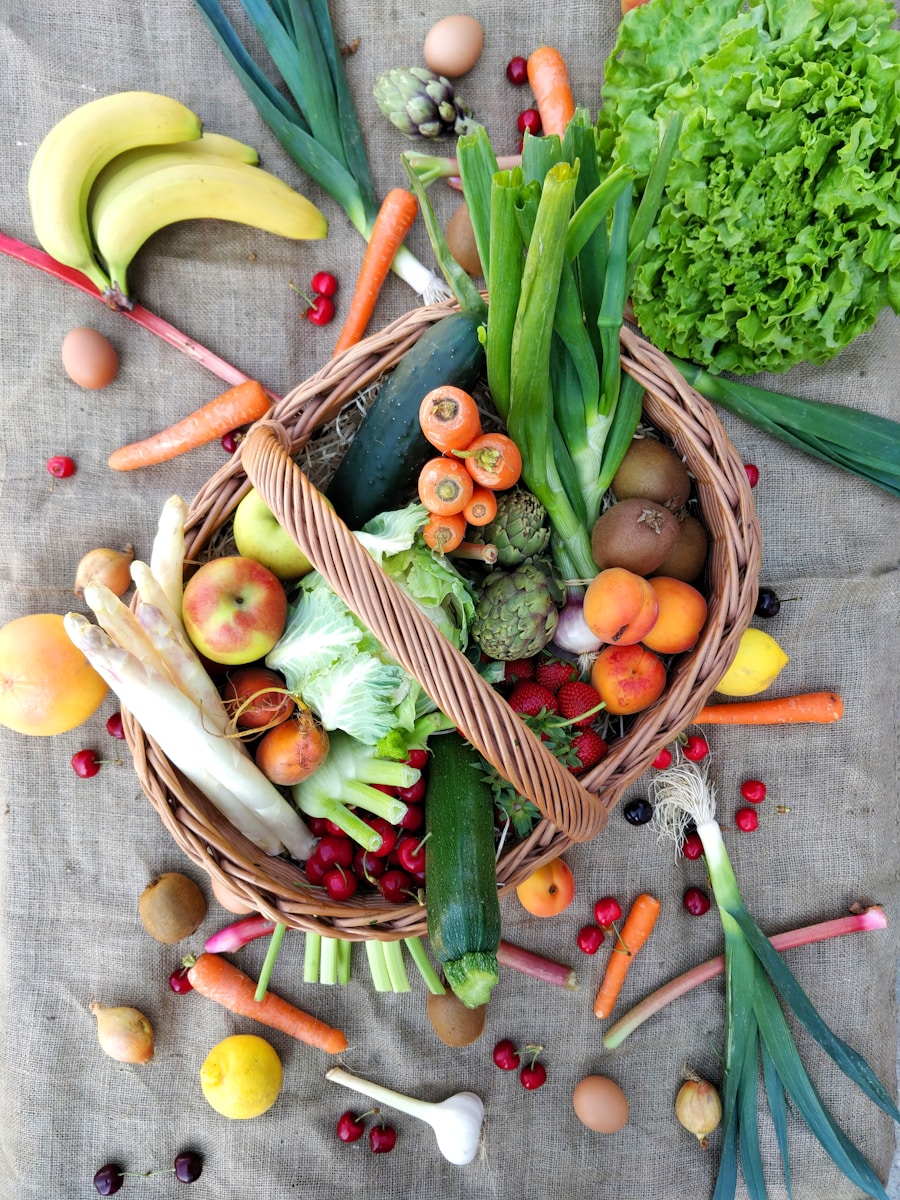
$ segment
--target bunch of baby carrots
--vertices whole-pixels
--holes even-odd
[[[424,464],[418,479],[418,497],[430,514],[422,532],[427,545],[443,554],[457,551],[463,546],[468,525],[485,526],[493,520],[497,511],[496,492],[508,490],[518,482],[522,469],[522,457],[514,441],[503,432],[484,432],[477,403],[471,395],[458,387],[444,386],[432,390],[421,401],[418,421],[426,440],[440,453]]]

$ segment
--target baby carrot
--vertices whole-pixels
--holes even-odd
[[[443,453],[455,449],[463,449],[482,433],[480,416],[476,402],[470,394],[459,388],[451,386],[442,386],[428,392],[421,402],[419,413],[420,426],[425,437],[435,448]]]
[[[602,1020],[610,1015],[624,983],[626,976],[634,957],[648,939],[657,921],[660,910],[660,902],[648,893],[642,893],[636,898],[621,929],[619,942],[610,955],[605,973],[594,1004],[594,1014]]]
[[[467,469],[475,484],[490,490],[505,490],[511,487],[519,480],[522,470],[522,456],[517,446],[508,435],[497,432],[488,432],[474,439],[465,449],[451,452],[464,461]]]
[[[338,1054],[347,1049],[348,1043],[344,1034],[268,991],[260,1002],[255,999],[256,984],[250,977],[218,954],[205,952],[200,954],[188,971],[188,980],[197,992],[238,1015],[249,1017],[330,1054]]]
[[[108,458],[108,467],[121,472],[163,462],[216,439],[229,432],[263,417],[270,410],[272,400],[256,380],[247,380],[232,387],[187,417],[155,435],[115,450]]]
[[[469,524],[477,527],[487,525],[495,518],[497,511],[497,499],[494,491],[476,484],[470,501],[464,509],[463,514]]]
[[[427,461],[420,473],[418,480],[418,492],[420,501],[430,512],[442,516],[448,516],[461,513],[471,498],[474,488],[473,479],[461,461],[442,457],[437,457]]]
[[[527,60],[527,74],[541,120],[544,135],[556,134],[561,136],[574,114],[575,106],[565,61],[558,50],[545,46],[534,50]]]
[[[839,720],[843,714],[843,701],[835,692],[822,691],[764,700],[733,702],[705,706],[694,720],[696,724],[717,725],[764,725],[806,723],[829,723]]]
[[[467,522],[462,513],[442,516],[432,512],[422,529],[422,535],[426,545],[440,553],[447,553],[458,548],[464,540]]]
[[[394,188],[387,193],[376,216],[344,323],[333,352],[335,356],[361,340],[395,256],[418,214],[418,202],[414,194],[401,188]]]

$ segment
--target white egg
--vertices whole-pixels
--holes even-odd
[[[426,36],[423,49],[425,65],[437,74],[452,78],[459,77],[471,69],[477,61],[483,48],[484,32],[480,23],[473,17],[465,15],[453,15],[442,19],[431,28]]]

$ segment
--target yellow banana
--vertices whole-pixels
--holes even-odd
[[[186,142],[201,137],[201,122],[193,112],[171,97],[140,91],[116,93],[82,105],[58,122],[43,139],[31,164],[28,187],[32,221],[36,238],[45,251],[58,261],[86,274],[103,293],[110,283],[93,254],[87,217],[87,203],[92,184],[103,167],[114,157],[137,145]]]
[[[327,235],[327,222],[323,214],[308,199],[275,176],[258,167],[209,157],[202,161],[199,157],[143,175],[129,186],[120,190],[95,218],[92,228],[94,240],[112,283],[113,294],[127,302],[127,270],[136,253],[148,238],[169,224],[190,219],[211,218],[244,224],[276,235],[294,239],[321,239]]]
[[[164,166],[178,165],[197,157],[207,162],[211,157],[227,161],[237,161],[253,166],[258,165],[259,157],[255,148],[225,135],[204,131],[198,139],[166,145],[137,146],[116,156],[99,172],[90,192],[88,202],[88,225],[93,225],[97,215],[120,190],[145,175]]]

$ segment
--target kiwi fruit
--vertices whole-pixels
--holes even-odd
[[[655,437],[643,437],[633,439],[610,485],[613,496],[618,501],[638,496],[653,501],[675,512],[683,508],[690,495],[691,483],[687,468],[677,453]]]
[[[147,932],[157,941],[164,944],[174,944],[193,934],[206,917],[207,905],[203,892],[193,880],[178,872],[167,872],[155,877],[145,888],[139,897],[138,908],[140,918]]]
[[[610,506],[598,519],[593,528],[591,540],[593,558],[598,568],[621,567],[643,576],[655,573],[672,551],[678,539],[679,523],[674,513],[660,504],[644,497],[629,497]]]
[[[462,202],[455,210],[448,220],[444,231],[448,248],[453,257],[466,273],[475,278],[484,277],[467,203]]]
[[[701,573],[706,563],[709,544],[709,538],[706,528],[698,518],[687,512],[677,513],[678,527],[678,538],[672,551],[656,570],[656,574],[673,578],[688,583],[693,583]]]
[[[459,1047],[471,1044],[481,1036],[485,1026],[487,1005],[471,1008],[466,1007],[448,987],[443,994],[429,993],[427,999],[427,1014],[434,1031],[439,1039],[448,1046]]]

